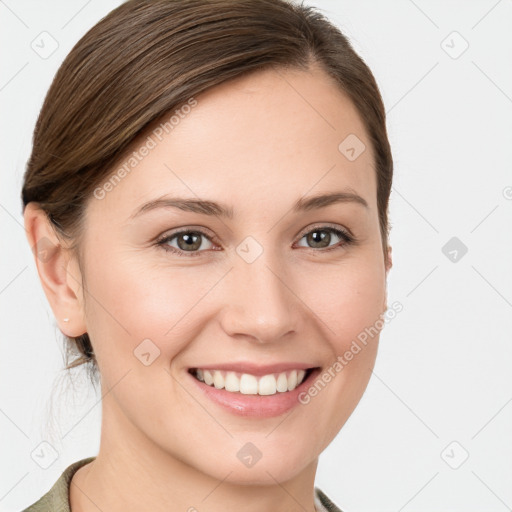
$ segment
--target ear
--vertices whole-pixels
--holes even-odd
[[[386,271],[386,277],[392,267],[392,247],[388,245],[387,250]]]
[[[76,257],[63,244],[46,214],[36,202],[31,202],[25,207],[24,216],[24,222],[27,239],[32,249],[37,269],[42,286],[57,321],[58,326],[63,334],[70,337],[77,337],[86,332],[85,317],[83,305],[82,278]]]
[[[387,278],[389,271],[392,267],[392,248],[391,246],[387,246],[387,258],[385,262],[386,281],[386,285],[384,303],[383,310],[384,314],[386,312],[388,308],[387,301]]]

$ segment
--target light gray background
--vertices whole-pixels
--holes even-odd
[[[512,508],[512,387],[511,382],[512,220],[512,4],[511,0],[451,1],[358,1],[310,0],[343,30],[374,73],[383,94],[395,164],[391,214],[394,265],[389,278],[389,304],[398,299],[405,308],[383,331],[375,372],[363,400],[337,438],[321,456],[316,483],[345,511],[504,511]],[[119,1],[51,1],[0,1],[0,136],[1,158],[0,219],[2,231],[0,278],[1,337],[0,410],[0,511],[20,511],[44,494],[71,462],[98,453],[101,398],[78,371],[74,388],[62,380],[61,338],[41,287],[22,225],[20,190],[36,117],[54,73],[75,42]],[[55,447],[59,458],[47,469],[39,468],[30,454],[45,439]],[[56,51],[44,60],[30,46],[45,30],[59,43]],[[469,249],[454,263],[441,250],[455,236]],[[56,422],[47,424],[49,404]],[[51,394],[54,384],[62,393]]]

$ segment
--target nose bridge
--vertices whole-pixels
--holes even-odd
[[[229,276],[229,290],[226,299],[225,313],[223,317],[223,327],[229,335],[242,334],[252,337],[262,343],[276,341],[291,331],[297,330],[300,313],[296,298],[289,288],[293,289],[292,283],[288,283],[289,277],[275,252],[271,250],[264,250],[254,261],[246,260],[243,255],[235,257],[234,267]]]

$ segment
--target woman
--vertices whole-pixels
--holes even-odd
[[[359,402],[371,375],[386,306],[386,277],[391,265],[387,213],[392,177],[392,157],[387,137],[383,102],[371,72],[338,29],[312,8],[280,0],[127,1],[104,18],[77,43],[57,73],[39,116],[22,192],[25,225],[44,291],[68,344],[80,354],[68,367],[84,364],[99,375],[102,392],[101,444],[98,454],[70,465],[49,492],[26,510],[117,511],[340,510],[313,484],[319,456],[334,438]]]

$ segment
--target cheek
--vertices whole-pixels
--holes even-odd
[[[133,423],[158,437],[158,432],[169,432],[169,425],[176,423],[175,417],[186,417],[191,405],[181,391],[181,387],[171,374],[170,367],[173,360],[195,336],[199,336],[203,324],[197,320],[202,305],[198,303],[213,287],[222,274],[210,268],[208,272],[181,268],[149,265],[140,255],[116,255],[114,251],[105,251],[105,257],[96,265],[91,266],[87,276],[88,297],[87,314],[88,329],[96,356],[102,380],[107,389],[114,388],[109,395],[113,409],[120,406]],[[182,438],[187,436],[187,432],[181,432]]]
[[[329,353],[331,362],[308,390],[302,401],[311,413],[307,415],[313,422],[310,426],[320,432],[317,449],[325,447],[341,428],[355,408],[365,390],[371,376],[377,352],[379,336],[383,323],[381,316],[384,311],[386,289],[385,284],[385,273],[383,261],[368,252],[368,257],[363,257],[334,266],[319,267],[317,272],[304,275],[301,282],[301,297],[319,319],[317,324],[322,330],[322,334]]]
[[[315,316],[320,319],[318,323],[322,326],[325,337],[337,354],[342,354],[350,345],[352,340],[357,338],[367,328],[374,326],[384,311],[386,289],[384,264],[382,260],[370,253],[365,257],[354,256],[334,265],[318,265],[314,272],[304,270],[300,279],[300,296],[310,308]]]
[[[117,362],[122,360],[132,363],[134,350],[145,340],[151,340],[160,352],[159,364],[164,361],[167,367],[171,359],[184,348],[188,339],[195,334],[194,329],[199,329],[195,307],[214,285],[223,274],[214,269],[182,267],[149,264],[140,254],[120,254],[109,248],[99,262],[88,266],[87,279],[87,325],[96,352],[101,367],[101,353],[105,353],[105,361],[109,361],[115,352]]]

